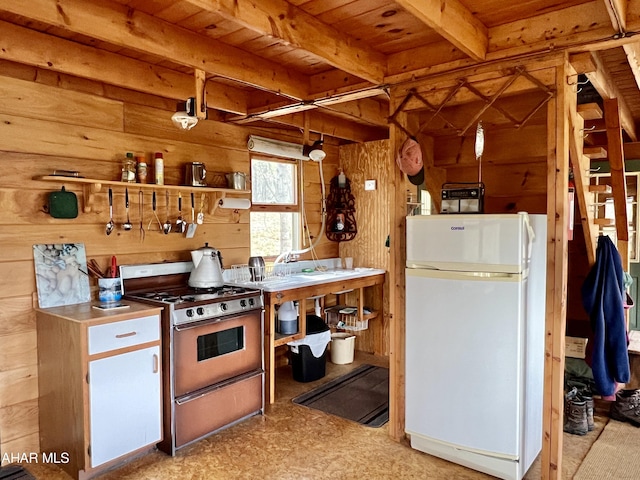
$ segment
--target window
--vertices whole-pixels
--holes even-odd
[[[298,172],[297,163],[293,161],[259,158],[252,158],[251,163],[252,203],[252,211],[250,215],[251,256],[275,257],[282,253],[300,248],[300,211],[298,201]]]

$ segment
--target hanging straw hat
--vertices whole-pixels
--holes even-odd
[[[418,186],[424,182],[424,168],[420,146],[414,138],[408,138],[403,144],[396,157],[396,161],[401,171],[407,175],[411,183]]]

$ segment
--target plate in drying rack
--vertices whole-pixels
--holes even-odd
[[[267,265],[263,267],[251,267],[247,264],[237,264],[231,266],[231,281],[238,284],[249,283],[266,283],[276,281],[283,279],[291,274],[291,268],[288,264]],[[256,281],[252,281],[252,276],[253,270],[258,268],[264,272],[262,280]]]

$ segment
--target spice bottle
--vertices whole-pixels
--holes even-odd
[[[164,185],[164,161],[162,152],[155,152],[154,164],[155,184]]]
[[[134,159],[133,153],[127,151],[122,167],[121,182],[135,183],[136,179],[136,163]]]
[[[143,156],[137,156],[137,174],[139,183],[147,183],[148,169],[145,157]]]

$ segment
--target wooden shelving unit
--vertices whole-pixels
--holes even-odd
[[[191,192],[209,195],[209,214],[213,214],[218,205],[218,201],[226,196],[227,193],[236,194],[250,194],[251,190],[240,190],[217,187],[199,187],[180,185],[166,185],[135,183],[78,177],[74,177],[57,175],[34,176],[33,180],[54,182],[63,184],[66,183],[79,184],[83,185],[85,202],[83,210],[86,214],[92,211],[95,198],[95,194],[102,192],[104,186],[122,189],[128,188],[132,190],[135,189],[157,191]]]

